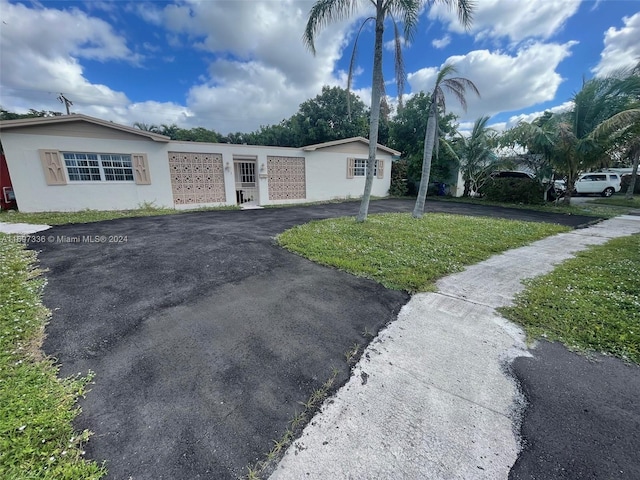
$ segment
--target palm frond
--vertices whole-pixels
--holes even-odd
[[[480,92],[471,80],[461,77],[455,77],[451,78],[447,78],[442,81],[441,86],[455,96],[465,112],[467,108],[466,94],[468,89],[480,97]]]
[[[347,104],[348,118],[351,119],[350,97],[349,93],[350,93],[352,85],[353,79],[353,75],[357,54],[358,42],[362,31],[367,22],[371,20],[375,21],[375,17],[368,17],[363,21],[358,30],[358,32],[355,38],[351,56],[349,66],[347,81]]]
[[[473,18],[473,12],[476,6],[476,2],[472,0],[435,0],[435,2],[440,3],[446,3],[450,10],[456,9],[458,18],[463,27],[468,30],[472,24]]]
[[[384,7],[390,16],[400,19],[404,27],[404,31],[403,34],[406,41],[411,41],[417,27],[420,13],[423,1],[418,0],[388,0]]]
[[[401,109],[403,105],[403,98],[406,74],[404,67],[404,63],[402,51],[402,38],[399,31],[398,25],[392,14],[391,16],[394,28],[394,43],[395,49],[394,53],[395,69],[394,67],[395,74],[399,109]]]
[[[633,108],[618,113],[597,125],[589,135],[592,139],[597,139],[612,135],[618,131],[626,129],[635,125],[640,121],[640,108]]]
[[[315,43],[315,38],[319,31],[331,23],[343,20],[355,14],[359,3],[361,3],[357,0],[318,0],[312,7],[309,13],[307,22],[303,36],[303,42],[308,49],[315,55],[316,54]]]

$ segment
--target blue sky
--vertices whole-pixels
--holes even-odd
[[[56,98],[62,91],[74,104],[71,111],[130,125],[135,122],[212,128],[222,133],[254,130],[261,125],[276,123],[296,112],[300,103],[319,94],[323,85],[346,86],[346,73],[356,28],[372,12],[367,0],[354,18],[325,28],[317,38],[315,58],[300,41],[312,2],[299,0],[57,1],[0,0],[0,105],[7,110],[47,109],[64,110]],[[481,115],[491,115],[490,123],[501,130],[546,109],[563,109],[584,78],[608,74],[617,68],[629,67],[640,61],[640,0],[479,0],[471,30],[463,31],[452,12],[440,4],[424,7],[414,37],[404,48],[408,95],[431,88],[438,69],[446,62],[455,63],[460,74],[475,82],[482,98],[469,98],[468,112],[462,112],[451,99],[449,109],[460,115],[463,129]],[[354,90],[369,104],[373,34],[371,28],[365,30],[360,44]],[[384,52],[385,79],[393,80],[392,51]],[[392,105],[398,100],[392,81],[387,90]],[[388,24],[385,41],[393,38]]]

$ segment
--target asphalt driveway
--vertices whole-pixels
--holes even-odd
[[[369,341],[364,332],[375,332],[394,318],[409,295],[385,289],[378,284],[311,263],[276,246],[272,237],[290,227],[314,219],[357,214],[358,202],[338,204],[245,211],[202,212],[55,227],[46,234],[69,239],[86,236],[122,237],[120,243],[56,242],[35,245],[42,267],[48,268],[44,302],[53,312],[43,349],[60,361],[62,376],[92,370],[96,373],[95,384],[81,404],[83,411],[75,426],[95,432],[86,449],[88,458],[107,461],[110,479],[152,479],[233,478],[246,473],[245,466],[263,457],[310,394],[338,367],[340,385],[349,378],[344,353],[355,344]],[[561,223],[574,227],[588,223],[592,218],[442,202],[428,202],[427,210]],[[410,211],[414,203],[404,200],[384,200],[371,203],[370,212]]]

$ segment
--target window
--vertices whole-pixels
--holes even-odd
[[[366,177],[367,164],[368,160],[366,159],[347,158],[347,178],[352,179],[355,177]],[[373,173],[376,178],[380,179],[384,178],[384,160],[379,160],[377,159],[374,164],[374,169]]]
[[[72,153],[66,151],[63,156],[70,181],[134,181],[133,167],[132,166],[131,155],[114,154]]]
[[[354,176],[366,176],[366,169],[368,160],[366,159],[354,159]],[[377,163],[379,162],[375,162],[374,165],[374,176],[377,176]]]
[[[255,183],[255,169],[256,165],[255,161],[241,161],[239,162],[235,162],[235,179],[236,183],[240,183],[244,186],[253,186]]]

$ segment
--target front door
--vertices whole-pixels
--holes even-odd
[[[236,201],[238,205],[248,204],[251,205],[258,205],[258,192],[256,180],[256,160],[235,160],[234,163]]]

